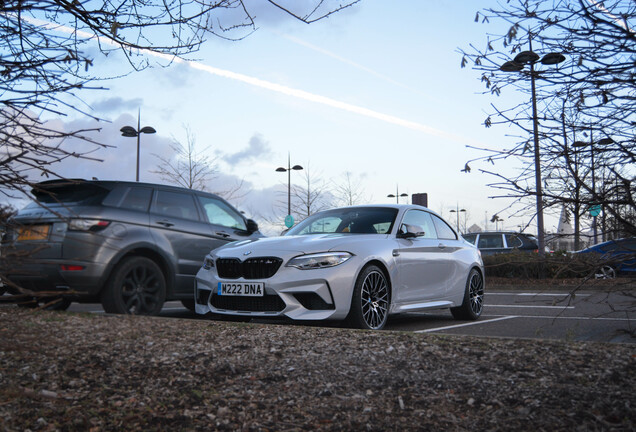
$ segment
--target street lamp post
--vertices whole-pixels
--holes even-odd
[[[291,215],[291,170],[303,170],[303,167],[299,165],[295,165],[292,167],[290,163],[290,154],[288,153],[288,168],[279,167],[275,170],[278,172],[288,172],[288,217],[292,216]],[[287,227],[290,228],[291,226]]]
[[[460,212],[464,212],[465,217],[466,215],[466,210],[464,209],[459,209],[459,207],[457,203],[456,210],[451,208],[450,212],[452,213],[456,213],[456,217],[457,229],[458,233],[461,231],[459,225],[459,214]]]
[[[508,72],[520,72],[526,64],[530,65],[531,96],[532,106],[533,135],[536,194],[537,225],[538,235],[538,252],[540,256],[545,256],[545,236],[544,229],[543,198],[541,176],[539,137],[535,77],[535,63],[540,60],[543,65],[555,65],[564,61],[566,57],[559,53],[550,53],[541,58],[537,54],[532,51],[532,40],[530,37],[529,42],[529,51],[525,51],[518,54],[514,59],[503,64],[500,68],[501,71]]]
[[[388,194],[387,197],[392,198],[396,198],[396,203],[400,204],[399,203],[399,198],[402,197],[408,197],[408,194],[405,193],[399,194],[399,190],[397,184],[396,187],[396,194]]]
[[[138,112],[138,120],[137,129],[131,126],[125,126],[120,129],[122,136],[127,137],[137,137],[137,149],[136,172],[136,181],[139,182],[140,155],[140,133],[153,134],[157,132],[153,127],[149,126],[145,126],[144,128],[140,128],[140,109]]]
[[[603,138],[596,142],[593,141],[592,130],[590,130],[590,142],[576,141],[573,143],[573,147],[577,148],[590,147],[590,155],[592,183],[592,197],[590,205],[590,213],[593,219],[592,226],[593,224],[593,232],[594,244],[597,244],[598,239],[597,226],[598,209],[592,208],[600,205],[596,201],[595,172],[594,149],[594,144],[606,145],[611,144],[614,142],[612,138]]]

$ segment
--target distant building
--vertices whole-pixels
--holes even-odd
[[[474,224],[467,229],[468,233],[482,232],[483,231],[481,227],[479,225],[475,224]]]

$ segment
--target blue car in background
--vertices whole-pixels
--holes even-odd
[[[614,278],[618,274],[627,274],[636,275],[636,237],[612,240],[592,246],[577,252],[577,254],[596,254],[599,259],[599,266],[595,273],[596,278]]]

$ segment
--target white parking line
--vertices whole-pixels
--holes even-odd
[[[540,296],[563,297],[570,296],[570,293],[523,293],[501,292],[486,292],[485,295],[488,296]],[[575,293],[575,297],[588,297],[592,294],[583,294]]]
[[[514,318],[517,318],[517,316],[505,316],[488,320],[474,321],[474,322],[459,324],[451,326],[441,327],[429,329],[415,331],[415,333],[425,333],[456,328],[462,327],[482,324]]]
[[[495,307],[516,308],[534,308],[541,309],[539,308],[548,309],[573,309],[576,307],[572,306],[551,306],[529,305],[505,305],[485,304],[484,307],[489,308]]]
[[[617,318],[595,317],[583,317],[549,316],[518,316],[521,318],[546,319],[555,320],[559,319],[576,320],[582,320],[593,321],[597,320],[602,321],[621,321],[630,322],[628,321],[635,322],[634,318]]]

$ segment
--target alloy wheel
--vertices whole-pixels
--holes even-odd
[[[365,322],[370,329],[378,329],[383,327],[387,319],[389,300],[389,288],[385,277],[380,271],[372,271],[365,278],[362,286],[361,295],[362,316]]]
[[[136,266],[129,271],[124,278],[121,289],[122,300],[127,312],[131,314],[147,314],[156,309],[159,302],[161,284],[159,276],[155,270],[146,266]]]
[[[469,284],[469,294],[470,306],[473,313],[477,316],[481,314],[483,306],[484,286],[483,280],[481,276],[478,272],[473,272],[470,279]]]

